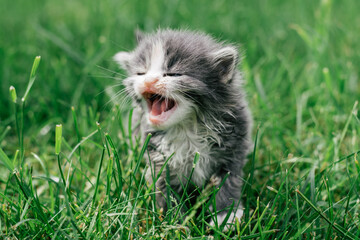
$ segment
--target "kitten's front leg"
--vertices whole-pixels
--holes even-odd
[[[227,224],[234,223],[236,218],[240,219],[243,214],[243,208],[240,202],[241,186],[241,181],[238,175],[230,173],[230,174],[225,181],[216,195],[216,211],[218,212],[216,216],[216,221],[219,227],[222,225],[229,211],[228,207],[229,207],[234,203],[232,211],[227,221]],[[218,186],[222,180],[225,176],[225,174],[221,176],[211,177],[217,179],[212,181],[218,182]],[[215,226],[215,222],[213,218],[210,222],[210,226]],[[225,229],[229,229],[229,225],[225,225]]]
[[[165,178],[162,176],[160,176],[160,177],[156,183],[156,201],[158,205],[163,211],[164,215],[166,213],[168,209],[167,202],[165,197],[166,191],[166,185]]]

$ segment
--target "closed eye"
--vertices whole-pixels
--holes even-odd
[[[146,73],[142,72],[139,72],[135,74],[139,75],[144,75]]]
[[[183,75],[179,73],[164,73],[163,76],[164,77],[168,76],[173,77],[178,77]]]

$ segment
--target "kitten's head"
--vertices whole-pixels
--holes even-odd
[[[200,33],[186,31],[160,30],[153,34],[137,34],[138,46],[131,52],[119,52],[113,58],[128,72],[128,77],[123,82],[129,94],[134,97],[135,101],[145,109],[148,122],[151,126],[160,129],[165,129],[185,121],[205,109],[211,101],[216,105],[220,98],[225,96],[229,85],[236,73],[236,67],[238,60],[238,53],[236,47],[218,43],[208,36]]]

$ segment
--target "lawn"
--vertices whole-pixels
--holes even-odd
[[[358,161],[360,152],[360,115],[359,111],[360,87],[360,28],[359,1],[310,0],[198,1],[162,0],[46,1],[0,0],[0,235],[0,239],[202,239],[210,238],[219,239],[360,239],[360,165]],[[197,204],[190,209],[187,220],[178,212],[184,200],[175,200],[178,204],[165,215],[157,208],[153,187],[144,181],[146,145],[136,140],[130,122],[132,110],[130,103],[120,92],[124,72],[113,62],[112,57],[117,51],[133,49],[135,45],[134,30],[138,28],[148,33],[160,28],[184,28],[207,32],[220,40],[238,44],[243,57],[239,67],[244,73],[247,96],[254,119],[253,139],[254,149],[244,170],[242,198],[245,209],[244,214],[231,231],[225,232],[222,226],[211,227],[203,220],[215,190],[210,187],[203,189]]]

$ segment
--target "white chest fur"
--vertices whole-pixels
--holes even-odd
[[[169,165],[171,170],[176,172],[179,175],[180,179],[188,179],[192,170],[194,161],[195,154],[197,151],[200,155],[199,160],[196,165],[191,179],[196,185],[200,186],[205,183],[205,181],[209,179],[212,174],[212,171],[216,162],[211,159],[211,138],[207,131],[203,131],[199,129],[196,123],[179,125],[168,130],[166,132],[160,143],[159,150],[167,157],[174,153],[174,156],[169,161]]]

